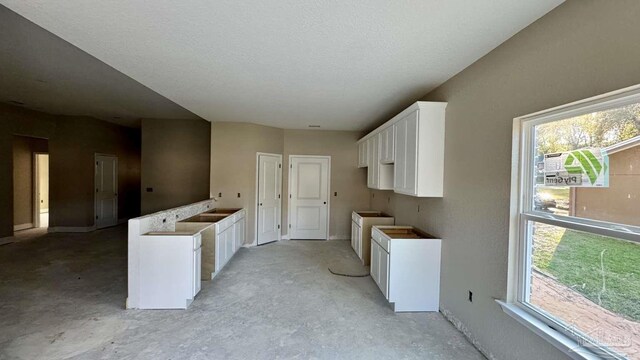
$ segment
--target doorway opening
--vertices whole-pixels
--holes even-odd
[[[45,153],[35,153],[34,156],[34,201],[34,210],[35,228],[49,228],[49,154]]]
[[[23,136],[13,136],[13,218],[14,232],[30,229],[39,228],[45,229],[49,227],[49,164],[48,143],[47,139]]]

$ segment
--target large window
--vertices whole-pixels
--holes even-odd
[[[607,358],[640,359],[640,86],[515,119],[514,126],[514,171],[512,211],[512,257],[511,303],[561,336],[573,340],[574,347],[568,350],[578,357],[596,355]]]

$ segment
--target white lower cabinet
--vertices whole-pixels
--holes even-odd
[[[140,251],[145,255],[140,258],[139,268],[140,280],[139,309],[186,309],[200,290],[201,234],[184,232],[151,232],[140,236]]]
[[[194,297],[201,289],[201,275],[202,265],[201,267],[202,248],[200,247],[194,251],[193,256],[193,294]]]
[[[371,229],[373,225],[394,225],[394,218],[382,212],[366,210],[367,211],[356,211],[352,212],[351,246],[365,266],[370,264],[371,244]]]
[[[372,277],[382,292],[386,299],[388,299],[388,293],[389,263],[389,253],[384,250],[377,242],[372,242],[371,249],[371,265],[370,269]]]
[[[372,238],[371,249],[371,276],[387,300],[392,304],[394,311],[399,312],[439,311],[440,271],[441,240],[409,226],[374,226],[371,233]]]
[[[362,238],[361,231],[362,231],[360,226],[356,221],[352,221],[352,222],[351,245],[353,250],[355,251],[359,258],[362,258]]]
[[[245,240],[245,221],[244,216],[243,218],[237,221],[234,225],[234,229],[235,251],[239,250],[243,245]]]
[[[216,253],[215,270],[216,275],[223,268],[244,243],[245,239],[245,213],[243,209],[216,223],[215,255]]]

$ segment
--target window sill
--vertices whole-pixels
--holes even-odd
[[[578,360],[597,360],[601,358],[582,346],[572,339],[553,329],[546,324],[515,304],[496,300],[504,312],[535,333],[550,343],[573,359]]]

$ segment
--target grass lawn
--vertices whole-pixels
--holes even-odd
[[[613,312],[635,321],[640,321],[640,245],[607,237],[578,232],[548,225],[537,223],[534,235],[534,249],[533,258],[534,266],[541,271],[554,277],[561,283],[582,294],[592,301]],[[603,266],[604,268],[604,291],[603,288]],[[603,259],[601,262],[601,254],[604,249]]]

